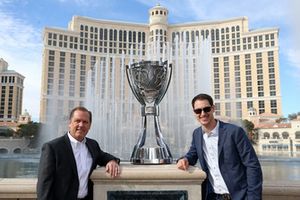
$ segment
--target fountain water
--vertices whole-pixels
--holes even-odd
[[[174,157],[175,158],[184,153],[190,145],[190,139],[192,131],[198,125],[194,119],[190,101],[197,93],[206,93],[211,94],[211,59],[210,38],[203,39],[196,38],[194,42],[187,42],[184,37],[181,41],[177,36],[171,46],[168,42],[161,48],[159,43],[150,43],[146,45],[147,49],[146,56],[142,57],[142,48],[143,44],[138,44],[134,54],[133,55],[134,48],[131,46],[129,58],[123,53],[120,57],[107,55],[106,57],[100,57],[93,68],[89,71],[88,76],[87,91],[85,105],[93,114],[93,121],[89,136],[97,140],[103,149],[116,155],[125,160],[129,159],[133,148],[138,138],[139,132],[142,126],[139,103],[132,94],[125,76],[125,64],[131,64],[145,59],[153,61],[163,61],[167,60],[173,64],[173,72],[170,85],[165,97],[160,104],[160,114],[161,126],[165,141],[169,146]]]

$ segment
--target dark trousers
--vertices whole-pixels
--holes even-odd
[[[211,193],[209,194],[207,199],[210,200],[231,200],[230,194],[221,194]]]

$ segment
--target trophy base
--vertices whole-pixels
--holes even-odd
[[[171,156],[165,156],[168,155],[168,151],[165,149],[161,147],[142,147],[144,148],[139,148],[134,151],[130,160],[132,164],[150,164],[148,165],[155,164],[170,164],[174,161],[173,160]]]

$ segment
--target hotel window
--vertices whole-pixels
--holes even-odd
[[[234,61],[235,77],[236,95],[235,93],[236,97],[236,98],[240,98],[241,97],[240,78],[240,62],[239,58],[240,60],[239,56],[234,56]]]
[[[86,76],[85,78],[86,72],[86,55],[81,55],[80,68],[80,97],[84,97],[85,95],[85,80]]]
[[[59,71],[59,79],[58,90],[58,94],[59,96],[63,96],[64,94],[64,80],[65,76],[64,78],[65,72],[65,52],[60,52],[60,56]]]
[[[226,102],[225,105],[225,114],[227,117],[231,117],[231,103],[230,102]]]
[[[219,73],[219,59],[217,58],[213,58],[213,63],[214,61],[213,65],[214,73],[214,85],[215,89],[217,88],[218,90],[215,90],[215,99],[220,99],[220,89],[219,91],[220,86]]]
[[[241,102],[237,102],[236,105],[236,117],[238,118],[242,118],[242,103]]]
[[[266,112],[265,111],[265,102],[262,100],[261,100],[257,103],[259,103],[259,114]]]
[[[132,40],[132,31],[129,31],[128,38],[129,36],[128,40],[131,44]]]
[[[253,101],[247,101],[247,109],[253,108]]]
[[[220,116],[220,103],[215,103],[215,115]]]

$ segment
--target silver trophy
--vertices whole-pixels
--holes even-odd
[[[151,61],[143,61],[126,66],[126,72],[129,84],[134,95],[141,105],[142,122],[143,126],[139,136],[137,144],[134,147],[131,157],[131,163],[136,164],[168,164],[172,163],[172,155],[167,145],[164,141],[162,135],[158,115],[159,117],[159,104],[163,98],[168,88],[171,79],[172,69],[172,65],[167,62]]]

